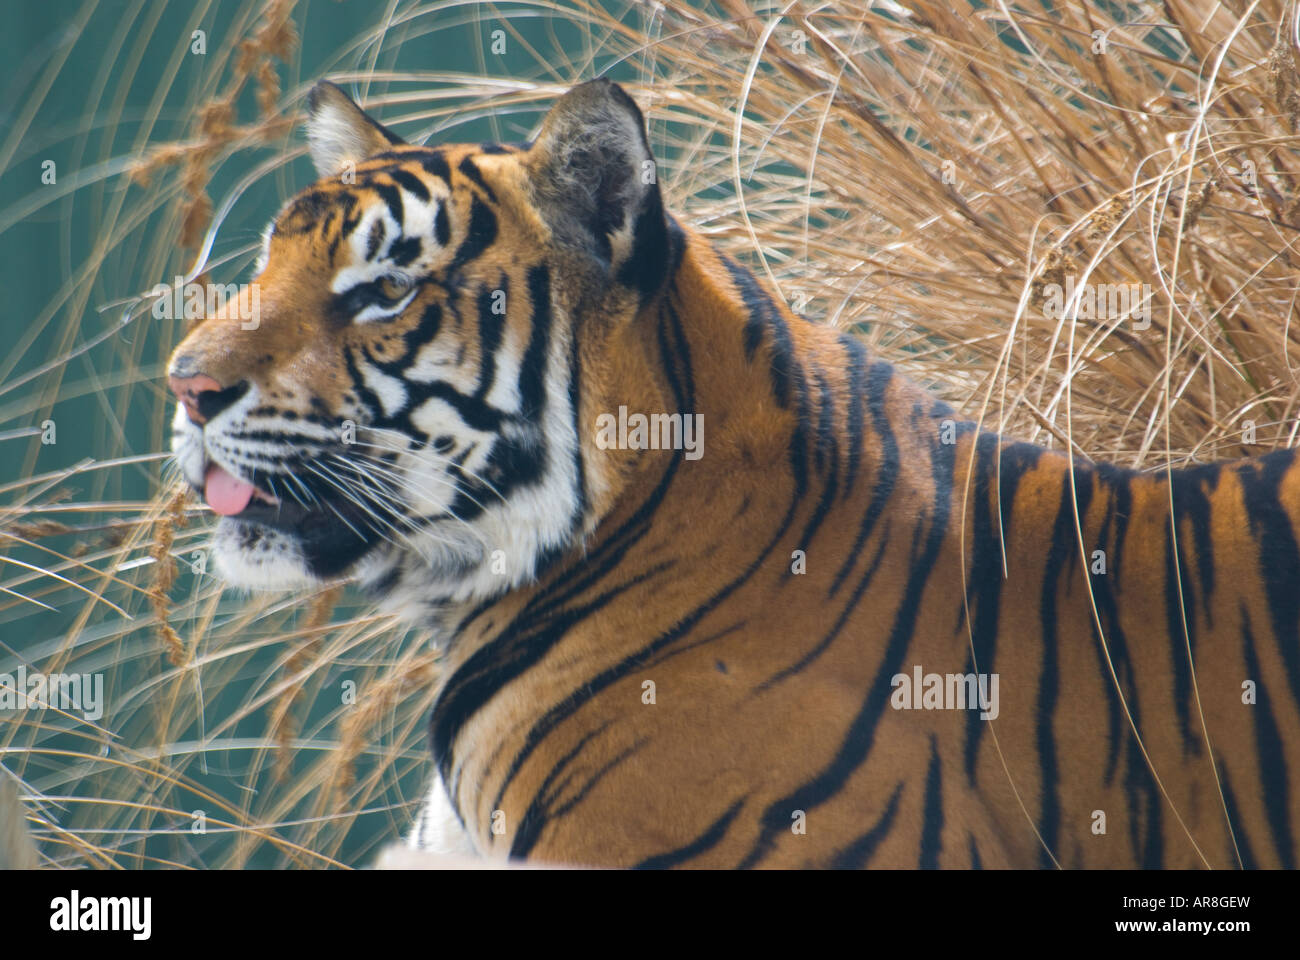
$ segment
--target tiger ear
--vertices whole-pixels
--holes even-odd
[[[318,174],[322,178],[336,175],[349,164],[354,165],[373,155],[404,141],[368,115],[338,86],[328,81],[319,81],[309,92],[306,131],[310,153]]]
[[[590,254],[606,270],[622,266],[620,279],[627,279],[629,260],[653,258],[664,238],[665,217],[658,189],[654,157],[649,147],[643,115],[631,97],[615,83],[601,78],[576,86],[559,99],[548,114],[527,158],[535,206],[561,243]]]

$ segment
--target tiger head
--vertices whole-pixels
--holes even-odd
[[[641,114],[631,98],[613,82],[595,81],[573,88],[554,105],[532,144],[423,147],[405,144],[331,84],[322,81],[310,94],[305,132],[320,180],[288,202],[268,227],[255,273],[257,317],[226,307],[204,318],[177,347],[169,361],[168,382],[179,401],[173,427],[173,452],[185,479],[220,516],[213,548],[219,573],[236,587],[280,589],[353,578],[387,595],[403,585],[422,600],[465,600],[493,595],[524,582],[591,529],[613,494],[614,479],[595,464],[578,408],[594,402],[601,382],[643,376],[634,364],[604,371],[600,344],[618,337],[665,283],[672,245]]]

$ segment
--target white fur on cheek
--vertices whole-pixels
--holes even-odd
[[[291,537],[269,528],[260,528],[254,544],[247,544],[247,527],[239,521],[223,518],[217,524],[211,543],[218,575],[232,586],[253,591],[276,591],[317,585],[320,581],[308,573],[299,547]]]
[[[189,419],[183,406],[178,403],[173,417],[171,447],[177,465],[184,479],[195,486],[203,486],[205,458],[201,432]]]

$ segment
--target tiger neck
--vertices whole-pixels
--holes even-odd
[[[872,452],[864,447],[863,426],[869,388],[878,388],[874,403],[912,404],[927,419],[953,418],[953,410],[869,354],[858,336],[793,314],[745,267],[714,248],[707,239],[670,221],[670,266],[660,293],[648,302],[634,322],[621,326],[587,367],[616,374],[588,380],[580,423],[591,428],[586,449],[593,513],[606,528],[609,520],[664,500],[670,508],[688,509],[711,484],[735,491],[743,478],[756,478],[768,487],[789,484],[799,496],[820,485],[839,486],[840,500],[872,466]],[[683,449],[645,449],[659,439],[653,426],[668,418],[694,446]],[[616,436],[600,436],[600,424],[617,428]],[[847,470],[847,486],[835,477]]]

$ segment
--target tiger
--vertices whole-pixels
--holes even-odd
[[[287,590],[350,582],[384,610],[437,631],[441,671],[428,729],[435,776],[406,841],[415,850],[495,864],[628,868],[1294,868],[1300,831],[1300,473],[1294,451],[1140,473],[983,430],[869,349],[860,335],[794,313],[768,284],[664,206],[643,112],[618,83],[597,78],[558,97],[526,144],[407,144],[327,80],[310,90],[303,127],[319,180],[291,199],[267,227],[255,272],[261,305],[255,325],[222,308],[201,319],[171,353],[166,379],[177,400],[172,449],[183,478],[218,517],[212,543],[217,572],[234,588]]]

